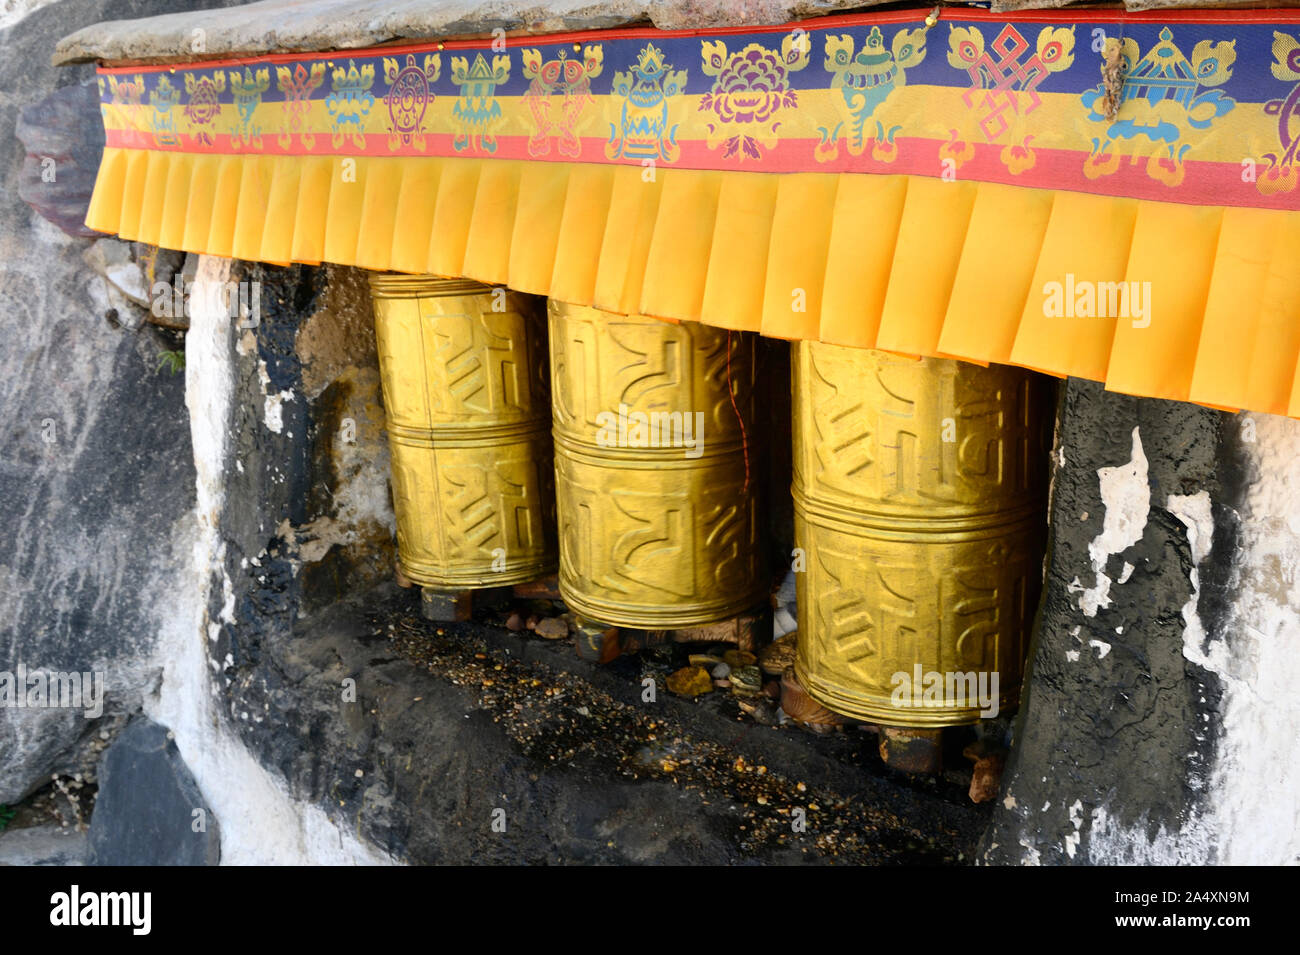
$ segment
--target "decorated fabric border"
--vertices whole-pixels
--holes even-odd
[[[1035,13],[1000,17],[978,11],[948,12],[929,28],[922,10],[817,19],[780,27],[678,33],[645,29],[420,45],[159,67],[100,68],[99,86],[108,147],[218,154],[465,157],[624,164],[710,170],[908,174],[1200,204],[1300,210],[1300,15],[1275,12],[1192,14]],[[1102,74],[1106,56],[1119,68],[1118,111],[1111,111]]]

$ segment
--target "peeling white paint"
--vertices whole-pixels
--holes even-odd
[[[1093,810],[1089,828],[1088,858],[1090,863],[1101,865],[1205,865],[1213,859],[1212,833],[1200,818],[1189,819],[1177,833],[1170,833],[1163,823],[1153,835],[1148,835],[1148,819],[1144,813],[1133,826],[1124,826],[1110,816],[1105,806]]]
[[[1191,495],[1168,495],[1166,508],[1188,528],[1187,533],[1194,563],[1199,564],[1209,553],[1212,548],[1213,538],[1213,522],[1211,502],[1208,492],[1203,490]]]
[[[1206,809],[1184,820],[1175,832],[1163,826],[1149,835],[1145,816],[1132,826],[1122,826],[1102,807],[1094,811],[1089,834],[1088,858],[1094,863],[1184,865],[1224,864],[1279,865],[1300,863],[1300,717],[1300,513],[1300,423],[1273,415],[1246,415],[1256,440],[1241,444],[1250,459],[1251,481],[1241,513],[1236,551],[1226,577],[1234,595],[1215,633],[1207,633],[1199,608],[1202,563],[1212,550],[1214,526],[1208,492],[1169,496],[1166,506],[1185,526],[1195,568],[1191,572],[1192,595],[1184,608],[1183,656],[1218,676],[1223,691],[1219,711],[1205,723],[1216,743],[1208,778],[1188,777],[1186,785],[1203,793]]]
[[[160,625],[159,654],[164,674],[156,697],[146,700],[145,713],[173,731],[177,746],[219,823],[223,864],[386,864],[392,860],[333,823],[321,809],[292,798],[279,778],[270,773],[247,751],[219,711],[209,667],[219,672],[222,667],[210,659],[204,638],[221,628],[208,615],[209,596],[225,554],[218,523],[225,497],[225,474],[233,396],[235,342],[231,323],[224,311],[202,306],[214,296],[196,295],[186,346],[186,404],[189,409],[197,479],[197,507],[193,516],[180,524],[175,533],[189,542],[192,559],[175,586]],[[201,256],[195,282],[225,282],[229,277],[230,261]],[[228,580],[222,580],[222,618],[233,619],[233,601]]]
[[[1101,499],[1105,508],[1102,532],[1089,544],[1089,554],[1095,578],[1093,587],[1085,587],[1076,577],[1068,591],[1080,593],[1079,607],[1087,617],[1095,617],[1097,611],[1110,605],[1109,591],[1112,581],[1103,570],[1110,555],[1121,553],[1141,540],[1150,512],[1150,490],[1148,480],[1148,461],[1144,453],[1138,427],[1133,427],[1131,460],[1126,464],[1098,469]]]
[[[263,421],[266,428],[276,434],[283,434],[283,404],[294,399],[293,390],[282,390],[277,393],[272,393],[268,390],[271,380],[265,361],[259,358],[258,367],[259,384],[263,397]],[[240,355],[246,355],[252,353],[256,346],[256,340],[251,331],[245,331],[238,341],[237,349]]]
[[[264,399],[264,422],[266,427],[274,433],[279,434],[283,432],[283,403],[294,399],[294,393],[290,390],[283,390],[275,394],[267,394]]]
[[[1081,829],[1083,818],[1081,801],[1077,799],[1069,806],[1069,820],[1075,829],[1074,833],[1067,833],[1065,837],[1065,852],[1071,859],[1075,856],[1082,838]]]
[[[1189,624],[1184,641],[1184,655],[1219,675],[1223,688],[1219,740],[1209,786],[1212,811],[1207,821],[1217,837],[1217,861],[1229,864],[1294,864],[1300,861],[1300,733],[1300,597],[1300,459],[1300,422],[1276,416],[1252,414],[1257,440],[1241,445],[1252,458],[1252,477],[1241,518],[1235,575],[1236,593],[1221,632],[1206,641],[1202,627]],[[1194,556],[1210,552],[1209,501],[1184,507]]]
[[[1069,662],[1077,662],[1080,656],[1080,651],[1076,649],[1071,649],[1066,651],[1066,657]],[[1081,625],[1077,625],[1070,631],[1070,636],[1078,643],[1082,643],[1079,637],[1079,633],[1081,629]]]
[[[1198,610],[1200,591],[1200,577],[1199,564],[1212,548],[1213,522],[1208,492],[1202,490],[1194,495],[1169,495],[1166,508],[1185,525],[1194,563],[1190,573],[1191,593],[1181,612],[1185,623],[1183,656],[1209,669],[1218,670],[1210,661],[1205,650],[1206,634]],[[1226,643],[1219,641],[1215,647],[1226,651]]]

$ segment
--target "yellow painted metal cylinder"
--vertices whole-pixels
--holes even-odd
[[[1046,524],[1046,448],[1050,409],[1050,382],[1026,370],[937,359],[916,360],[872,350],[801,341],[792,347],[795,532],[805,566],[797,576],[799,638],[795,669],[797,679],[813,698],[837,712],[881,725],[927,727],[972,723],[1017,703],[1040,579]]]
[[[679,628],[725,619],[751,608],[767,596],[759,545],[759,488],[754,478],[753,394],[756,354],[752,336],[694,323],[675,324],[613,314],[551,300],[549,308],[557,503],[560,543],[559,587],[567,604],[581,615],[604,623],[647,628]]]
[[[411,581],[429,587],[456,589],[506,585],[530,580],[555,569],[554,487],[544,320],[539,309],[519,294],[467,281],[425,276],[372,274],[370,281],[391,458],[400,568]]]

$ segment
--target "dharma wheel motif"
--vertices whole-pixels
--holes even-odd
[[[583,616],[602,623],[651,628],[682,627],[724,619],[754,606],[766,595],[758,545],[757,490],[746,456],[753,456],[753,392],[755,356],[753,337],[693,323],[674,324],[607,313],[551,300],[549,307],[557,504],[560,533],[560,589],[568,605]]]
[[[543,318],[521,295],[467,281],[421,276],[371,275],[371,288],[391,456],[399,556],[402,571],[414,582],[430,587],[461,588],[505,585],[530,580],[555,568],[555,550],[552,452],[546,427],[549,402]]]
[[[799,631],[796,677],[811,696],[837,712],[879,724],[917,727],[968,724],[981,718],[980,687],[1001,710],[1018,702],[1027,642],[1038,595],[1046,524],[1046,434],[1049,406],[1046,380],[1024,370],[937,359],[914,360],[871,350],[800,341],[793,346],[795,536],[806,566],[797,576]]]

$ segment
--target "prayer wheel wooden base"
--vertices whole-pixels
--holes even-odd
[[[526,582],[553,571],[556,565],[552,451],[547,427],[550,402],[543,318],[524,296],[472,282],[434,277],[375,274],[370,279],[379,360],[389,436],[400,570],[406,579],[425,588],[423,607],[431,619],[461,619],[469,614],[463,591]]]
[[[756,653],[768,639],[772,631],[772,611],[770,605],[764,604],[723,620],[706,624],[669,629],[653,629],[618,627],[580,618],[575,620],[575,643],[579,656],[594,662],[605,663],[623,654],[670,643],[695,644],[730,644],[740,651]]]
[[[754,607],[766,597],[767,582],[760,570],[758,491],[751,467],[755,353],[751,336],[693,323],[676,324],[612,314],[551,300],[549,307],[557,504],[560,544],[560,589],[567,604],[581,617],[601,624],[657,630],[681,628],[725,620]]]
[[[1030,628],[1039,590],[1046,525],[1046,445],[1050,416],[1050,383],[1033,373],[1009,367],[983,367],[942,359],[915,360],[874,351],[801,341],[792,347],[795,532],[807,566],[797,576],[799,640],[794,672],[806,693],[831,710],[875,725],[927,729],[974,723],[1017,705]]]

